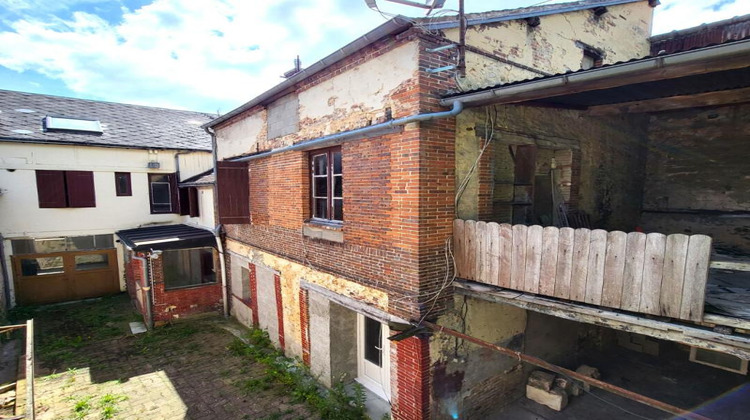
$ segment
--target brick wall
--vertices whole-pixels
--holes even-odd
[[[155,323],[163,323],[186,316],[207,312],[222,312],[222,289],[220,281],[212,284],[170,290],[166,290],[163,278],[162,259],[153,259],[152,264],[152,278],[154,298],[153,303],[153,317]]]
[[[310,348],[309,325],[309,312],[308,291],[300,288],[299,295],[300,313],[302,356],[303,362],[308,366],[310,366]]]
[[[429,379],[430,373],[429,368],[430,364],[429,339],[414,336],[397,343],[397,357],[396,366],[398,367],[394,382],[397,398],[393,400],[392,411],[393,420],[414,420],[430,418],[430,386]]]

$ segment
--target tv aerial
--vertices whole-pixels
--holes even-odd
[[[424,0],[423,2],[412,0],[384,0],[389,2],[401,4],[409,6],[417,7],[430,10],[435,9],[442,8],[446,0]],[[373,9],[377,9],[376,0],[365,0],[365,2],[369,8]]]

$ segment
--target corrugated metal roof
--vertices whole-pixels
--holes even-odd
[[[202,229],[183,224],[177,224],[175,225],[164,225],[144,227],[117,231],[115,233],[126,246],[133,250],[152,250],[182,249],[200,247],[211,247],[215,246],[215,237],[213,233],[207,230]]]
[[[750,37],[750,14],[725,20],[702,25],[695,27],[655,36],[650,39],[651,43],[651,54],[656,55],[663,53],[670,53],[719,44],[729,41],[744,39]]]
[[[200,127],[215,116],[204,113],[72,98],[4,90],[0,90],[0,141],[64,144],[74,144],[109,147],[138,148],[150,148],[211,151],[211,137]],[[42,121],[46,116],[50,116],[101,121],[102,134],[77,132],[51,131],[43,132]]]

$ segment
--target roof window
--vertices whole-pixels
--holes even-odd
[[[102,134],[103,132],[100,121],[96,120],[80,119],[75,118],[59,117],[46,116],[42,121],[43,131],[48,132],[68,132],[85,133]]]

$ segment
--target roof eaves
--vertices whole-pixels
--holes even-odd
[[[378,40],[387,36],[402,32],[412,26],[411,19],[401,16],[396,16],[388,21],[315,63],[239,107],[203,125],[204,128],[211,128],[260,104],[267,103],[292,88],[297,83],[321,71]]]
[[[196,148],[172,146],[138,145],[125,145],[108,143],[86,142],[81,142],[50,139],[35,139],[12,137],[0,137],[0,142],[29,143],[27,144],[58,145],[83,146],[95,147],[148,150],[181,150],[195,152],[211,152],[212,148]]]
[[[493,23],[512,20],[524,19],[532,17],[538,17],[584,10],[596,7],[605,7],[637,2],[646,0],[588,0],[571,3],[564,3],[557,5],[538,6],[516,9],[510,9],[494,16],[486,16],[474,18],[469,17],[466,24],[469,26]],[[430,23],[425,23],[424,26],[431,30],[436,30],[454,28],[459,26],[458,20],[454,19],[453,20]]]
[[[747,56],[750,52],[750,39],[746,39],[692,50],[653,57],[648,57],[591,69],[572,72],[510,83],[444,97],[440,102],[442,106],[447,106],[455,101],[462,101],[466,107],[477,106],[489,103],[507,103],[520,102],[506,99],[511,97],[532,92],[537,96],[542,97],[548,89],[558,89],[562,86],[587,83],[596,80],[611,78],[619,78],[624,75],[675,65],[685,65],[709,59],[714,60],[721,60],[728,57],[740,57]]]

